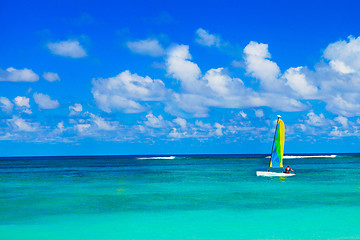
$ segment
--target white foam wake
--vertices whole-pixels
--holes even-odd
[[[303,155],[295,156],[289,155],[287,156],[283,156],[283,159],[289,159],[304,158],[334,158],[338,155],[306,155],[308,156]],[[270,158],[270,156],[265,157],[268,158]]]
[[[283,156],[284,159],[288,159],[301,158],[334,158],[338,155],[310,155],[308,156]]]
[[[175,156],[169,156],[167,157],[163,156],[159,157],[161,156],[157,157],[141,157],[136,159],[164,159],[168,160],[175,159]]]

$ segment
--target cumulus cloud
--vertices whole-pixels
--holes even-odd
[[[321,113],[318,115],[313,112],[309,112],[307,115],[308,119],[305,121],[308,125],[315,126],[324,126],[329,124],[328,120],[327,120],[323,114],[324,113]]]
[[[91,125],[92,124],[88,124],[81,123],[77,124],[74,126],[76,130],[77,130],[79,134],[86,134],[89,129],[90,129]]]
[[[260,80],[261,86],[266,90],[273,91],[278,89],[282,91],[282,86],[284,85],[279,78],[280,72],[278,65],[274,62],[270,60],[271,56],[268,50],[268,44],[259,43],[251,41],[244,49],[246,69],[247,73],[256,78]]]
[[[187,133],[185,132],[181,132],[176,128],[172,128],[172,129],[168,135],[168,137],[174,139],[178,139],[187,137]]]
[[[233,121],[232,124],[226,123],[221,124],[217,122],[213,123],[215,124],[205,123],[200,120],[195,120],[195,123],[191,123],[187,122],[186,129],[184,126],[180,128],[174,127],[171,126],[171,130],[168,134],[168,137],[173,139],[186,138],[207,139],[211,137],[220,137],[226,134],[226,135],[233,134],[237,134],[240,130],[245,134],[250,133],[250,131],[253,131],[251,134],[254,132],[255,128],[249,126],[247,127],[231,125],[235,123]],[[256,129],[260,131],[265,131],[262,129],[256,128]],[[175,122],[176,119],[172,121]],[[265,130],[268,131],[268,129]]]
[[[172,121],[177,124],[182,128],[180,129],[186,129],[187,127],[187,121],[185,119],[178,117]]]
[[[74,106],[69,106],[69,110],[70,112],[69,114],[70,116],[75,115],[81,112],[82,112],[83,108],[81,104],[77,103],[75,103]]]
[[[167,121],[163,119],[162,115],[157,116],[159,117],[154,116],[150,111],[150,113],[146,115],[147,122],[146,120],[144,123],[145,125],[152,128],[164,128],[170,125],[170,122]]]
[[[8,98],[4,97],[0,97],[0,107],[3,112],[7,113],[11,113],[13,109],[13,105],[12,103]]]
[[[23,69],[16,69],[12,67],[8,68],[5,71],[1,70],[0,71],[0,81],[22,82],[35,82],[39,80],[39,76],[30,69],[25,68]]]
[[[222,96],[229,94],[230,89],[229,88],[229,83],[230,85],[232,80],[231,77],[223,73],[223,68],[219,68],[217,69],[211,69],[207,71],[204,77],[207,86],[214,92]],[[240,84],[244,84],[243,83],[240,79],[236,79],[238,80]]]
[[[316,65],[314,69],[305,67],[291,67],[282,74],[277,64],[272,60],[267,44],[251,42],[244,48],[244,61],[238,66],[244,67],[248,75],[259,80],[260,86],[248,86],[255,81],[242,80],[225,68],[221,67],[201,70],[198,64],[193,60],[187,45],[176,45],[167,50],[164,64],[167,75],[177,81],[179,85],[172,89],[167,89],[163,81],[133,74],[129,71],[125,71],[114,77],[93,79],[92,84],[92,93],[99,108],[106,112],[120,111],[130,113],[148,112],[142,122],[135,127],[131,125],[132,130],[153,136],[163,135],[172,138],[205,138],[232,134],[240,131],[247,132],[255,131],[253,126],[230,123],[206,123],[198,120],[193,123],[187,118],[206,117],[212,108],[255,109],[255,116],[261,119],[256,120],[264,123],[264,111],[258,107],[268,107],[275,111],[279,110],[288,112],[305,110],[316,101],[307,101],[305,105],[302,100],[314,100],[322,101],[327,105],[325,109],[339,116],[332,120],[326,119],[323,113],[315,114],[312,110],[307,114],[305,119],[288,128],[295,133],[304,132],[311,133],[322,129],[327,136],[332,128],[330,136],[355,136],[360,135],[357,131],[359,123],[351,122],[350,117],[360,116],[360,80],[359,67],[356,63],[358,55],[356,48],[358,39],[352,37],[348,40],[329,44],[324,53],[324,61]],[[111,133],[119,135],[120,130],[118,122],[112,121],[107,117],[84,112],[81,104],[76,103],[68,108],[71,115],[79,115],[71,119],[71,130],[85,136],[103,136]],[[30,131],[37,128],[38,124],[29,122],[23,119],[14,117],[6,122],[17,131]],[[34,93],[34,100],[40,107],[48,109],[60,106],[58,102],[50,99],[49,95]],[[150,102],[162,102],[165,106],[165,110],[176,118],[169,121],[161,115],[155,115],[150,112]],[[16,108],[31,112],[28,98],[19,96],[14,101]],[[13,107],[11,101],[4,97],[0,97],[0,110],[10,113]],[[247,117],[245,111],[234,111],[238,118],[232,120],[246,122],[243,118],[239,120],[239,116]],[[141,54],[160,56],[165,53],[150,53],[143,47]],[[64,130],[64,122],[57,126],[60,132]]]
[[[330,60],[330,66],[336,71],[340,73],[345,74],[352,73],[360,70],[360,37],[356,38],[349,36],[348,41],[344,40],[333,43],[328,45],[324,52],[324,58]]]
[[[62,121],[58,123],[54,131],[56,133],[60,134],[64,132],[65,131],[64,122]]]
[[[358,116],[360,116],[360,107],[359,100],[360,96],[358,95],[354,97],[356,97],[355,99],[347,98],[346,96],[342,96],[339,94],[335,96],[329,96],[329,98],[325,100],[327,103],[326,109],[336,114],[338,114],[349,117]]]
[[[77,134],[74,136],[89,137],[95,137],[98,139],[115,140],[117,137],[122,136],[123,132],[121,130],[119,122],[111,120],[111,119],[85,111],[81,115],[79,111],[76,118],[69,118],[70,127],[66,128],[67,135],[72,134]],[[80,110],[79,104],[76,109]]]
[[[19,117],[15,116],[13,116],[12,119],[7,120],[9,125],[15,130],[17,131],[30,132],[34,132],[38,130],[38,125],[40,124],[35,123],[31,123]]]
[[[20,96],[17,96],[14,100],[15,104],[20,107],[25,107],[30,108],[29,100],[30,102],[29,98]]]
[[[299,111],[308,108],[299,101],[291,97],[284,95],[283,92],[279,93],[274,93],[269,91],[263,92],[257,92],[254,90],[246,87],[241,79],[230,77],[223,68],[209,69],[203,76],[197,64],[191,61],[191,57],[188,46],[184,45],[176,45],[170,50],[166,60],[167,66],[167,71],[170,76],[180,81],[181,91],[172,95],[172,102],[167,104],[166,111],[174,115],[179,115],[179,109],[192,114],[196,117],[204,117],[208,116],[209,107],[234,108],[240,108],[268,106],[278,110],[289,111]],[[260,47],[248,48],[247,52],[257,57],[265,57],[269,56],[267,49],[267,45],[264,52],[264,46],[260,44]],[[285,86],[285,82],[283,81],[282,90]],[[274,81],[282,81],[279,79],[274,79]]]
[[[290,68],[284,73],[284,77],[287,81],[287,85],[295,92],[300,95],[303,99],[312,98],[313,98],[318,94],[318,90],[316,86],[312,85],[307,79],[305,74],[300,71],[304,68],[302,67],[299,67],[295,68]]]
[[[326,48],[323,56],[326,61],[317,65],[314,72],[308,73],[308,77],[314,79],[313,82],[317,82],[319,86],[319,92],[318,90],[319,99],[326,103],[326,110],[327,110],[335,114],[347,117],[360,116],[360,37],[356,38],[351,36],[346,40],[342,40],[329,44]]]
[[[99,130],[112,131],[116,129],[117,127],[117,122],[115,122],[107,121],[103,118],[90,113],[90,118],[91,116],[92,121],[97,127]]]
[[[330,133],[328,134],[331,136],[337,137],[341,137],[348,136],[348,131],[344,131],[340,130],[337,126],[334,126],[334,127]]]
[[[161,56],[165,54],[165,51],[157,39],[145,39],[147,40],[131,41],[127,42],[127,46],[132,52],[144,55],[148,55],[150,56],[157,57]]]
[[[168,50],[168,55],[166,61],[166,68],[168,75],[180,81],[183,89],[188,92],[197,92],[203,90],[203,84],[200,82],[198,80],[201,75],[201,71],[197,64],[190,61],[192,57],[189,51],[189,46],[185,45],[177,45]]]
[[[160,101],[165,99],[168,92],[163,82],[158,79],[152,79],[148,76],[142,77],[136,74],[132,74],[127,70],[114,77],[106,78],[93,79],[92,84],[93,84],[92,93],[99,108],[106,112],[117,111],[121,111],[127,113],[136,113],[146,111],[147,108],[138,102],[141,101]]]
[[[213,34],[211,34],[207,31],[202,28],[198,28],[196,32],[196,42],[202,45],[209,46],[220,46],[220,37],[217,36]]]
[[[59,107],[60,105],[58,101],[56,100],[52,100],[49,95],[44,94],[40,93],[35,93],[34,92],[33,97],[35,101],[38,105],[40,109],[54,109]]]
[[[338,72],[343,74],[354,73],[355,71],[355,70],[348,66],[343,62],[338,60],[331,60],[329,63],[332,69],[333,69]]]
[[[182,115],[182,111],[184,111],[189,114],[195,117],[208,117],[209,105],[214,105],[218,102],[216,100],[210,99],[205,96],[194,94],[181,93],[181,94],[177,93],[173,93],[171,101],[166,103],[165,111],[175,116]]]
[[[58,74],[56,73],[49,72],[45,72],[43,75],[43,78],[48,81],[51,82],[56,81],[60,81],[60,78]]]
[[[222,129],[226,127],[216,122],[214,125],[216,129],[215,132],[216,135],[218,136],[222,136],[223,134]]]
[[[238,89],[244,88],[243,83],[239,78],[232,78],[225,73],[223,68],[213,69],[208,70],[203,77],[200,69],[197,64],[191,61],[191,55],[189,51],[189,46],[185,45],[177,45],[170,49],[166,61],[167,71],[168,75],[180,81],[180,84],[182,88],[182,93],[185,94],[189,97],[194,98],[194,96],[204,97],[211,96],[223,97],[228,95],[233,92],[233,88]],[[206,102],[210,102],[213,101],[215,105],[216,100],[207,99]]]
[[[347,128],[348,126],[348,120],[347,118],[342,116],[339,116],[334,119],[334,120],[340,123],[343,127]]]
[[[46,44],[50,50],[53,54],[68,57],[75,58],[79,58],[86,57],[87,55],[86,51],[84,49],[77,40],[66,40],[68,41],[63,41],[51,43]]]
[[[18,110],[25,113],[29,114],[33,113],[32,112],[30,108],[30,104],[29,103],[30,99],[26,97],[21,96],[17,96],[16,98],[15,96],[14,102]]]

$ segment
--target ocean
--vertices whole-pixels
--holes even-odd
[[[25,240],[80,239],[84,240],[133,239],[183,239],[217,239],[221,240],[234,239],[360,239],[360,154],[328,154],[318,155],[304,154],[284,157],[284,166],[288,165],[296,171],[296,176],[288,177],[256,177],[256,170],[267,170],[269,158],[264,155],[209,155],[143,156],[92,156],[70,157],[22,157],[0,158],[0,240]]]

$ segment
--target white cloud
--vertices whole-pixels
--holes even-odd
[[[186,128],[180,128],[182,129],[172,127],[168,135],[169,138],[177,139],[182,138],[194,138],[202,140],[207,139],[211,137],[220,137],[226,134],[228,135],[233,134],[237,134],[240,130],[243,136],[247,134],[257,136],[261,136],[264,134],[259,132],[268,131],[268,128],[256,128],[252,126],[236,126],[232,120],[231,125],[227,124],[221,124],[217,122],[213,124],[207,123],[202,122],[204,121],[196,120],[195,123],[187,123]]]
[[[81,104],[77,103],[75,103],[74,106],[69,106],[69,109],[70,113],[69,114],[70,116],[75,115],[81,112],[82,112],[83,109]]]
[[[347,117],[360,116],[360,38],[349,37],[348,40],[342,40],[329,44],[325,50],[323,57],[330,62],[317,64],[314,72],[309,72],[307,78],[311,79],[319,85],[318,98],[326,103],[326,110],[338,115]]]
[[[187,137],[187,133],[185,132],[179,132],[178,129],[174,128],[172,128],[172,129],[168,135],[171,138],[183,138]]]
[[[207,31],[201,28],[198,28],[196,32],[196,42],[202,45],[209,46],[220,46],[220,37],[217,36],[213,34],[211,34]]]
[[[339,137],[346,137],[350,136],[359,135],[353,133],[348,130],[342,130],[336,126],[334,126],[332,130],[329,134],[330,136]]]
[[[117,111],[122,111],[126,113],[136,113],[145,111],[147,108],[136,101],[160,101],[165,99],[168,92],[163,82],[158,79],[152,79],[148,76],[142,77],[136,74],[132,74],[127,70],[114,77],[105,79],[99,78],[92,81],[93,86],[92,91],[94,97],[99,108],[106,112]]]
[[[287,81],[287,85],[298,94],[303,98],[314,98],[318,92],[318,89],[314,86],[306,79],[306,75],[303,73],[301,73],[302,67],[298,67],[296,68],[290,68],[284,73],[284,77]]]
[[[93,122],[94,122],[98,129],[108,131],[112,131],[116,129],[116,123],[114,122],[106,121],[105,119],[90,113],[90,117],[91,117]]]
[[[91,126],[90,124],[77,124],[76,123],[75,128],[80,134],[84,134],[87,133],[88,129],[89,130]]]
[[[239,114],[242,118],[247,118],[247,114],[243,111],[240,111]]]
[[[30,108],[30,104],[29,103],[30,99],[26,97],[18,96],[14,99],[15,104],[20,107],[25,107]]]
[[[307,115],[308,119],[305,121],[308,125],[315,126],[323,126],[328,125],[329,122],[328,121],[324,116],[323,113],[321,113],[318,115],[317,115],[313,112],[309,112]]]
[[[188,94],[184,93],[184,94],[173,93],[172,97],[170,102],[167,102],[167,104],[165,108],[165,111],[175,116],[182,115],[182,111],[184,111],[191,114],[195,117],[207,117],[209,109],[208,108],[209,105],[214,105],[216,102],[216,100],[212,100],[207,98],[207,97],[195,94]]]
[[[260,118],[264,116],[264,113],[262,109],[253,110],[255,111],[255,116]]]
[[[216,122],[214,125],[216,129],[215,132],[216,135],[218,136],[222,136],[223,134],[222,129],[226,127]]]
[[[180,129],[186,129],[187,127],[187,121],[184,119],[179,117],[173,120],[173,122],[177,124],[182,128]]]
[[[18,136],[17,134],[12,134],[8,132],[6,133],[4,134],[6,135],[0,135],[0,140],[15,140],[19,137]]]
[[[8,68],[4,71],[0,70],[0,81],[22,82],[34,82],[39,80],[39,76],[30,69],[25,68],[23,69],[16,69],[12,67]]]
[[[26,97],[18,96],[14,99],[14,102],[18,110],[25,113],[29,114],[33,113],[32,112],[30,108],[30,104],[29,103],[30,99]]]
[[[3,112],[7,113],[11,113],[13,109],[13,105],[12,103],[8,98],[4,97],[0,97],[0,107]]]
[[[196,126],[198,126],[203,129],[211,129],[212,127],[210,123],[204,123],[204,122],[200,120],[196,120],[195,123]]]
[[[57,128],[54,130],[58,133],[63,133],[65,131],[64,122],[62,121],[57,124]]]
[[[157,116],[159,117],[154,116],[150,111],[150,113],[146,115],[147,122],[146,120],[144,123],[145,125],[152,128],[164,128],[170,125],[170,122],[167,121],[163,119],[162,115]]]
[[[56,81],[60,81],[60,78],[58,74],[56,73],[49,72],[45,72],[43,75],[43,78],[46,79],[46,80],[51,82]]]
[[[44,109],[54,109],[59,107],[60,105],[58,101],[56,100],[52,100],[48,95],[40,93],[34,93],[33,96],[36,103],[38,104],[39,108]]]
[[[334,120],[338,122],[345,128],[349,127],[348,126],[348,120],[347,118],[342,116],[339,116],[334,119]]]
[[[256,78],[259,79],[262,86],[265,90],[273,91],[275,90],[282,89],[284,83],[278,78],[280,74],[280,70],[277,64],[269,59],[271,56],[268,50],[268,44],[259,43],[251,41],[244,49],[246,69],[247,73]]]
[[[206,72],[203,77],[198,65],[190,61],[191,57],[188,46],[182,45],[178,45],[170,49],[167,60],[167,71],[170,76],[180,81],[181,89],[180,93],[173,93],[171,103],[167,103],[166,111],[176,116],[181,115],[181,110],[192,114],[196,117],[208,117],[209,107],[234,108],[242,108],[268,106],[277,110],[288,111],[299,111],[308,108],[299,101],[284,94],[285,91],[274,93],[268,90],[267,92],[257,92],[250,88],[246,88],[241,79],[230,77],[223,68],[211,69]],[[267,45],[254,43],[254,47],[248,46],[245,52],[256,57],[268,57]],[[277,82],[279,82],[277,90],[281,89],[292,90],[288,87],[286,89],[285,82],[275,77],[272,81],[265,83],[272,86]],[[277,89],[271,86],[271,90]]]
[[[343,74],[354,73],[355,71],[355,70],[348,66],[343,62],[338,60],[331,60],[329,63],[332,69],[333,69],[338,72]]]
[[[54,54],[67,57],[77,58],[81,58],[87,56],[86,52],[77,40],[66,40],[68,41],[63,41],[51,43],[46,44],[53,54]]]
[[[328,45],[324,52],[324,58],[330,60],[330,66],[336,71],[340,73],[345,74],[352,73],[360,70],[360,37],[356,38],[349,36],[348,41],[344,40],[333,43]]]
[[[222,96],[223,96],[229,93],[229,85],[232,80],[228,75],[224,74],[223,73],[223,68],[219,68],[217,69],[211,69],[205,74],[204,79],[207,83],[205,84],[210,87],[212,91]],[[240,79],[241,83],[243,82]]]
[[[142,40],[136,41],[130,42],[132,41],[127,42],[127,46],[132,52],[145,55],[149,55],[155,57],[161,56],[165,54],[165,51],[158,41],[157,39],[145,39],[147,40]]]
[[[188,61],[192,58],[189,52],[189,46],[185,45],[177,45],[168,50],[168,55],[166,60],[167,72],[169,75],[178,80],[180,80],[182,88],[188,92],[192,92],[201,91],[203,88],[203,86],[198,80],[201,75],[200,69],[197,64],[193,63],[194,62]]]
[[[13,127],[14,130],[19,131],[30,132],[34,132],[38,130],[38,124],[34,123],[30,123],[23,119],[19,117],[15,116],[13,116],[13,118],[8,120],[8,124]]]
[[[356,94],[357,95],[353,100],[349,95],[348,97],[350,98],[346,99],[344,98],[348,96],[341,96],[340,94],[336,94],[338,95],[332,96],[331,95],[325,100],[327,103],[326,109],[331,112],[337,114],[349,117],[356,116],[360,116],[360,106],[359,101],[360,95]]]

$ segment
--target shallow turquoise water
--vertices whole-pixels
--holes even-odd
[[[178,156],[174,159],[140,159],[136,156],[98,157],[78,157],[4,158],[0,159],[0,239],[8,240],[25,239],[269,239],[360,239],[360,155],[341,155],[334,158],[300,158],[284,160],[298,173],[295,177],[281,178],[255,177],[255,170],[266,170],[268,160],[263,156],[225,156],[211,155],[209,156]]]

